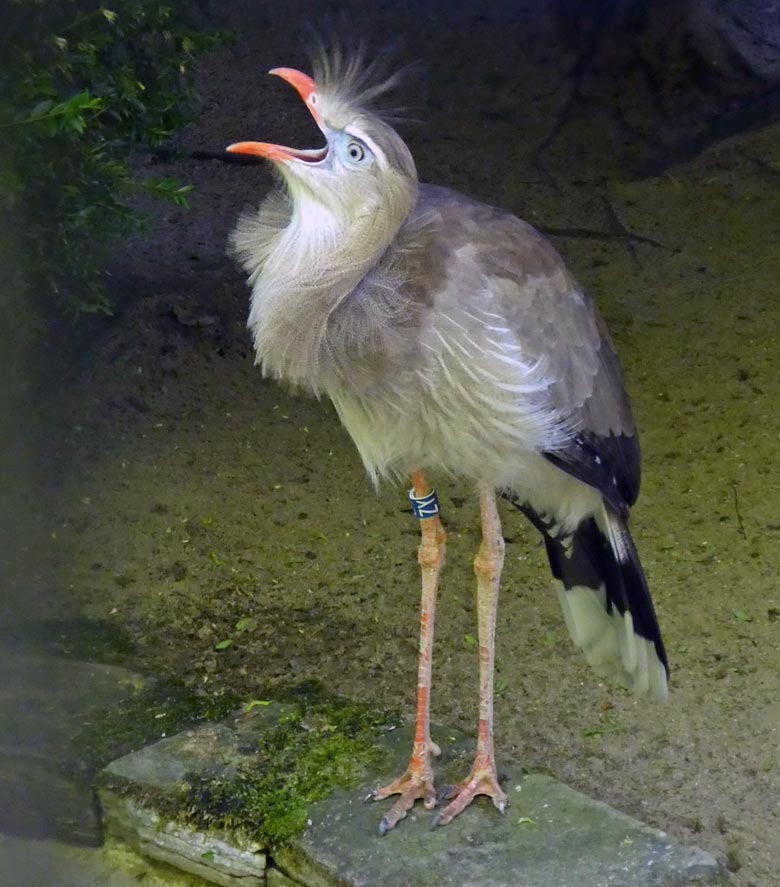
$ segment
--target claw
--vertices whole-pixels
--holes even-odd
[[[447,800],[451,800],[457,793],[456,787],[451,784],[446,784],[439,789],[436,796],[436,806]]]
[[[407,792],[402,795],[382,818],[378,826],[380,836],[384,835],[398,824],[402,819],[406,818],[409,811],[414,805],[416,798],[412,792]]]

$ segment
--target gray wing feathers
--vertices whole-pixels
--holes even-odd
[[[557,252],[533,227],[513,217],[486,207],[480,239],[475,248],[483,271],[489,281],[492,301],[511,329],[526,359],[544,361],[548,385],[545,395],[547,409],[555,412],[569,433],[544,456],[560,468],[600,491],[619,513],[626,514],[638,495],[640,479],[640,455],[633,418],[617,354],[595,304],[570,276]]]
[[[605,328],[592,301],[577,285],[550,244],[534,228],[506,215],[497,229],[505,228],[503,241],[491,236],[489,248],[481,260],[489,277],[513,283],[513,287],[501,286],[503,312],[524,352],[532,359],[543,357],[548,364],[550,405],[575,429],[599,435],[634,433],[634,426],[616,354]]]

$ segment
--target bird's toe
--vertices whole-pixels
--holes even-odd
[[[378,829],[380,835],[384,835],[406,816],[417,800],[422,800],[426,809],[431,810],[436,806],[437,798],[433,782],[433,778],[429,765],[419,766],[410,765],[409,769],[400,777],[387,785],[369,792],[364,801],[381,800],[393,795],[399,795],[392,807],[385,814],[380,821]]]
[[[407,793],[402,795],[384,815],[380,821],[378,828],[379,836],[383,836],[405,818],[417,798],[413,793]]]
[[[466,780],[458,786],[452,789],[445,795],[441,791],[442,800],[448,800],[452,798],[447,806],[437,814],[436,825],[446,825],[468,807],[477,796],[484,795],[490,797],[495,807],[504,815],[507,804],[507,796],[500,786],[494,771],[488,770],[475,769]]]

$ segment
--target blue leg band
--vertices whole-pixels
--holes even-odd
[[[419,519],[431,518],[439,514],[440,511],[438,498],[434,490],[422,497],[416,497],[413,487],[409,492],[409,498],[412,504],[414,515]]]

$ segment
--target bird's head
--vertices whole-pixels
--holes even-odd
[[[270,143],[246,141],[228,145],[227,152],[255,155],[272,161],[283,177],[291,195],[294,212],[299,212],[302,225],[329,226],[348,236],[351,231],[374,241],[376,246],[389,243],[413,208],[417,197],[417,173],[410,151],[395,130],[370,107],[371,98],[387,89],[387,82],[371,87],[366,86],[365,77],[354,64],[331,66],[321,66],[316,79],[292,68],[275,68],[269,72],[282,78],[294,87],[308,108],[327,141],[323,148],[301,150]]]

